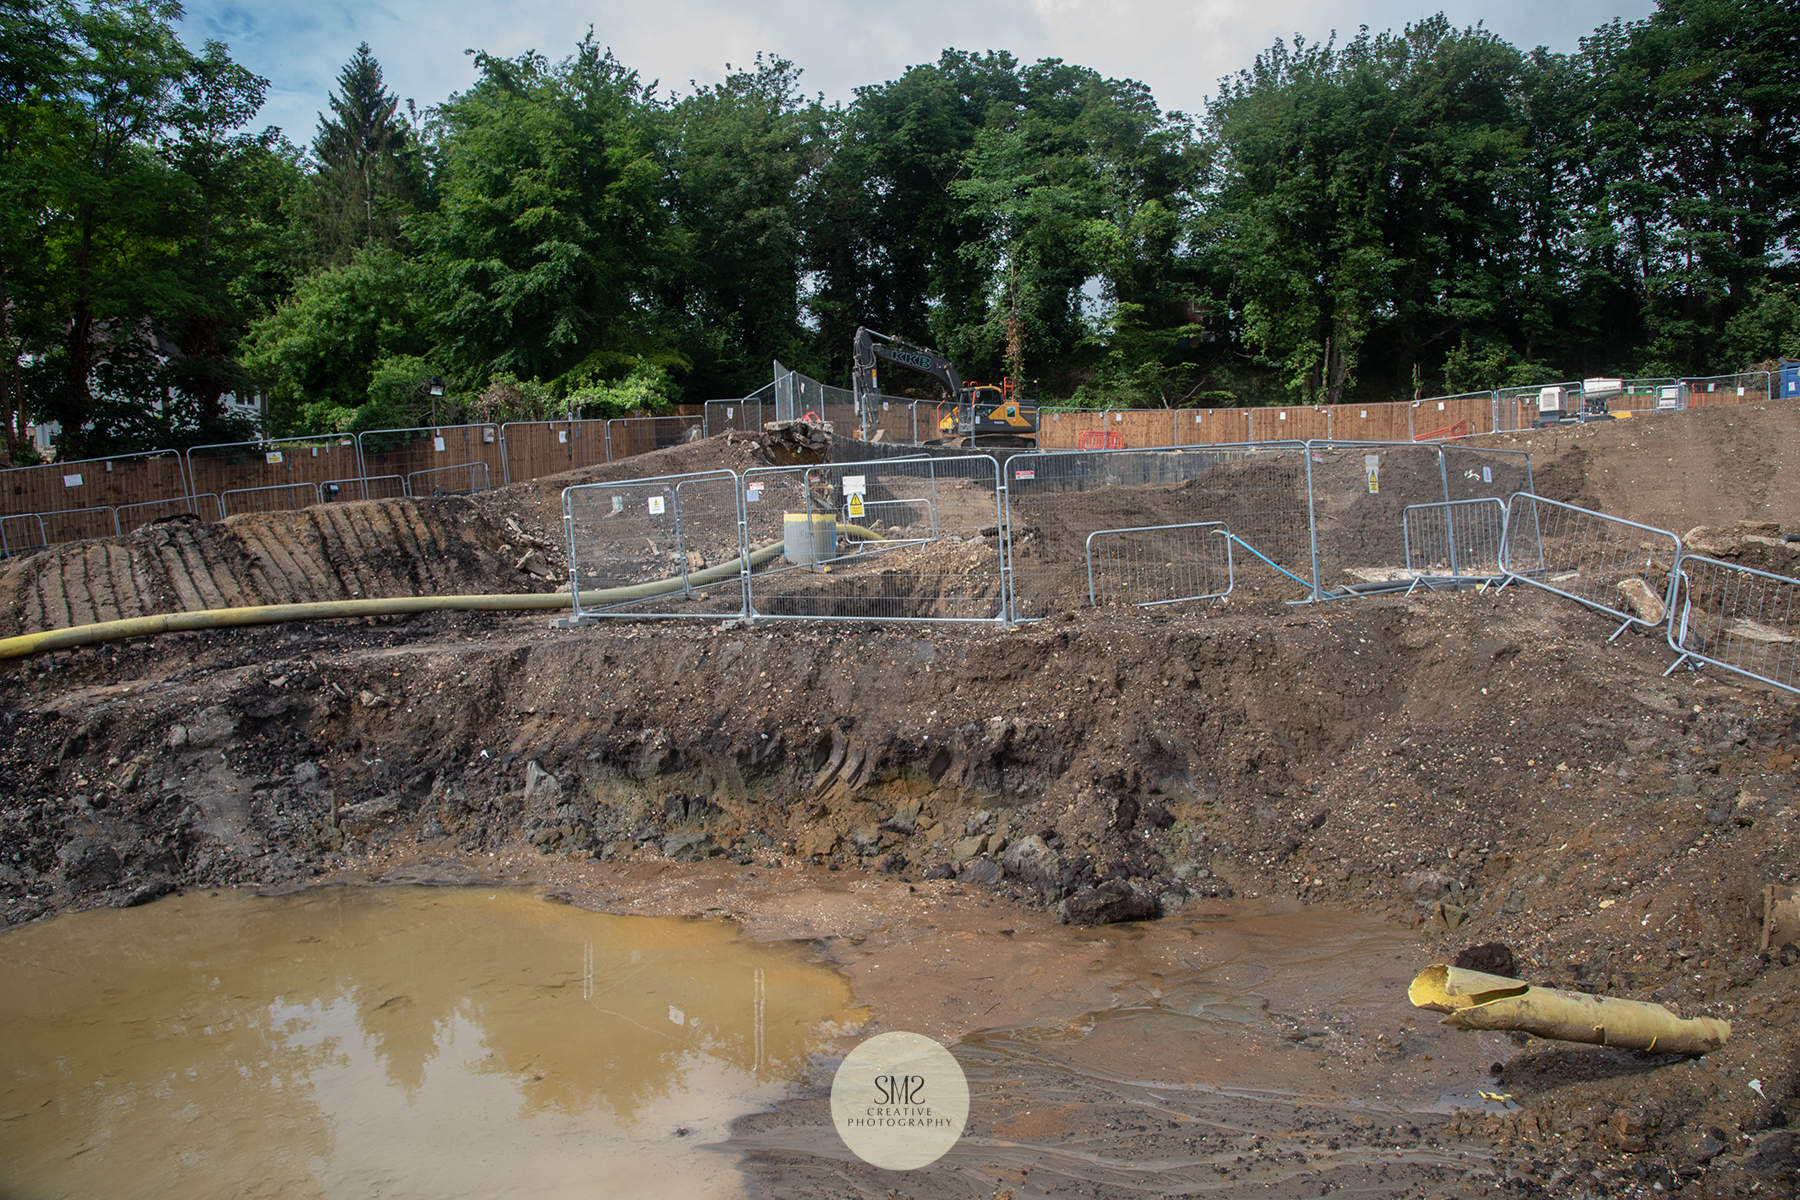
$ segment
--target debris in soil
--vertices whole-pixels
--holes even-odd
[[[429,855],[473,870],[515,859],[597,883],[613,871],[816,870],[810,877],[958,890],[955,903],[1033,914],[1179,911],[1213,897],[1333,906],[1384,916],[1418,938],[1423,963],[1461,946],[1504,941],[1534,983],[1732,1021],[1732,1041],[1702,1059],[1533,1041],[1503,1047],[1504,1106],[1448,1116],[1432,1135],[1479,1140],[1527,1190],[1781,1194],[1792,1187],[1792,1122],[1800,1112],[1800,950],[1764,937],[1766,887],[1795,887],[1800,714],[1792,696],[1703,669],[1661,677],[1674,652],[1558,597],[1520,585],[1500,592],[1394,596],[1299,608],[1251,597],[1224,610],[1076,610],[1008,632],[943,624],[627,622],[560,632],[538,618],[449,613],[173,635],[12,661],[0,677],[0,915],[13,924],[74,907],[145,902],[164,890],[236,882],[289,886]],[[463,498],[360,504],[158,527],[41,554],[0,574],[0,620],[9,632],[172,608],[424,591],[548,590],[566,576],[559,526],[562,485],[764,462],[757,440],[731,434],[550,480]],[[1673,529],[1707,523],[1716,556],[1792,575],[1796,527],[1769,523],[1800,501],[1796,407],[1774,404],[1500,437],[1530,451],[1539,491]],[[1396,1033],[1395,1070],[1432,1076]],[[548,580],[514,569],[533,552],[553,571]],[[1120,1093],[1118,1112],[1143,1113],[1144,1097]]]

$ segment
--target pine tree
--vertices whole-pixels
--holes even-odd
[[[400,242],[400,213],[419,198],[421,173],[409,122],[399,114],[400,100],[385,88],[380,65],[365,41],[339,74],[338,89],[328,99],[331,115],[320,114],[320,129],[313,143],[313,154],[318,164],[318,196],[314,219],[315,233],[327,262],[341,266],[361,247],[394,247]]]

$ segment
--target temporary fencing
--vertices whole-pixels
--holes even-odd
[[[1680,381],[1681,407],[1699,407],[1737,404],[1773,398],[1771,373],[1765,371],[1707,377],[1685,378]]]
[[[742,504],[737,475],[727,469],[693,474],[573,486],[563,491],[563,512],[576,623],[606,616],[741,616],[746,610]],[[761,562],[774,556],[765,549]]]
[[[613,461],[678,445],[694,431],[703,429],[704,414],[697,416],[667,416],[611,419],[606,422],[607,461]]]
[[[406,494],[417,496],[423,494],[464,494],[487,489],[491,486],[488,467],[485,462],[475,461],[452,466],[440,467],[409,473],[404,479]]]
[[[193,493],[221,495],[289,485],[318,487],[322,495],[324,483],[333,479],[358,478],[365,473],[359,445],[354,435],[326,437],[294,438],[202,445],[190,448],[185,455],[189,485]]]
[[[211,493],[197,496],[186,496],[165,500],[143,502],[119,506],[115,511],[117,523],[121,532],[131,530],[154,521],[187,513],[208,521],[221,520],[224,514],[219,497]]]
[[[1200,522],[1187,524],[1098,530],[1088,536],[1086,546],[1089,602],[1093,607],[1116,602],[1148,607],[1226,597],[1232,591],[1234,576],[1230,534],[1222,522]]]
[[[1220,523],[1245,539],[1266,556],[1302,576],[1310,577],[1310,548],[1304,445],[1292,444],[1150,451],[1034,452],[1009,456],[1005,466],[1006,501],[1012,616],[1017,619],[1041,618],[1060,608],[1078,605],[1088,597],[1088,538],[1094,533],[1111,529]],[[1272,581],[1258,572],[1250,580],[1257,586]]]
[[[539,422],[512,422],[501,425],[500,437],[504,450],[504,481],[508,483],[543,477],[610,461],[605,420],[571,420]]]
[[[266,512],[298,509],[321,503],[323,498],[319,486],[312,483],[284,483],[247,488],[230,489],[218,494],[220,509],[226,516],[250,512]]]
[[[1681,655],[1665,675],[1691,659],[1705,662],[1762,681],[1791,692],[1800,692],[1800,580],[1702,556],[1683,554],[1676,569],[1676,608],[1669,621],[1668,644]]]
[[[1517,494],[1508,501],[1503,569],[1509,577],[1569,598],[1613,616],[1622,622],[1614,637],[1633,624],[1651,629],[1665,623],[1673,603],[1676,563],[1681,554],[1681,540],[1674,533],[1534,495]]]
[[[749,575],[749,612],[758,617],[904,621],[1002,622],[1005,618],[1006,562],[1002,547],[999,466],[992,456],[969,455],[952,457],[890,458],[802,467],[750,469],[743,474],[745,545],[751,549],[779,544],[782,552],[763,571]]]
[[[1494,577],[1502,574],[1501,561],[1505,538],[1506,502],[1496,496],[1407,506],[1402,512],[1407,575],[1428,581]]]
[[[172,450],[156,450],[114,457],[58,462],[0,470],[0,501],[8,517],[21,517],[115,506],[148,498],[188,495],[190,489],[180,453]]]
[[[505,451],[500,439],[500,424],[481,423],[367,431],[356,436],[364,476],[430,477],[431,472],[482,463],[488,480],[505,478]]]

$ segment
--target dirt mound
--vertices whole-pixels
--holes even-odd
[[[0,633],[9,634],[167,612],[372,597],[547,589],[546,582],[560,574],[542,554],[561,562],[557,546],[494,520],[469,499],[453,498],[338,503],[299,511],[241,515],[214,524],[187,518],[155,522],[124,536],[62,546],[12,564],[0,579]],[[541,544],[539,577],[516,569],[517,552]]]

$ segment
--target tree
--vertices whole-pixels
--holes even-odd
[[[311,148],[318,165],[312,227],[327,263],[340,266],[363,247],[395,247],[401,242],[403,213],[423,199],[428,188],[418,145],[408,121],[400,115],[400,98],[386,90],[380,65],[365,41],[339,74],[338,87],[329,97],[330,117],[320,113],[320,126]]]
[[[28,452],[30,417],[24,384],[27,337],[33,332],[27,307],[42,285],[41,275],[46,265],[45,227],[41,217],[48,204],[47,179],[42,166],[53,152],[61,126],[59,105],[67,81],[68,63],[64,50],[69,37],[60,12],[45,0],[0,0],[0,349],[0,410],[6,414],[6,442],[13,462]]]
[[[731,72],[723,83],[675,101],[662,118],[659,141],[665,160],[665,203],[671,217],[656,272],[658,293],[690,369],[685,383],[690,394],[706,397],[746,394],[766,379],[773,358],[798,365],[811,355],[800,324],[801,252],[800,194],[813,163],[823,153],[824,113],[818,103],[806,103],[796,88],[800,71],[789,61],[758,56],[753,70]]]
[[[268,388],[271,432],[282,436],[411,426],[417,414],[403,402],[405,389],[396,390],[394,362],[413,359],[419,364],[404,371],[417,393],[428,378],[442,371],[424,363],[434,348],[425,328],[432,315],[424,295],[424,269],[392,250],[372,249],[359,252],[346,266],[324,270],[302,280],[288,300],[252,326],[246,339],[245,364]]]
[[[442,163],[438,207],[405,222],[429,267],[437,341],[459,377],[472,386],[501,371],[524,379],[555,380],[599,356],[661,349],[646,311],[654,297],[650,263],[669,214],[657,201],[662,173],[655,156],[652,125],[638,78],[596,45],[590,32],[571,57],[554,66],[535,52],[513,59],[476,55],[481,78],[470,91],[451,97],[437,112],[435,128]]]

